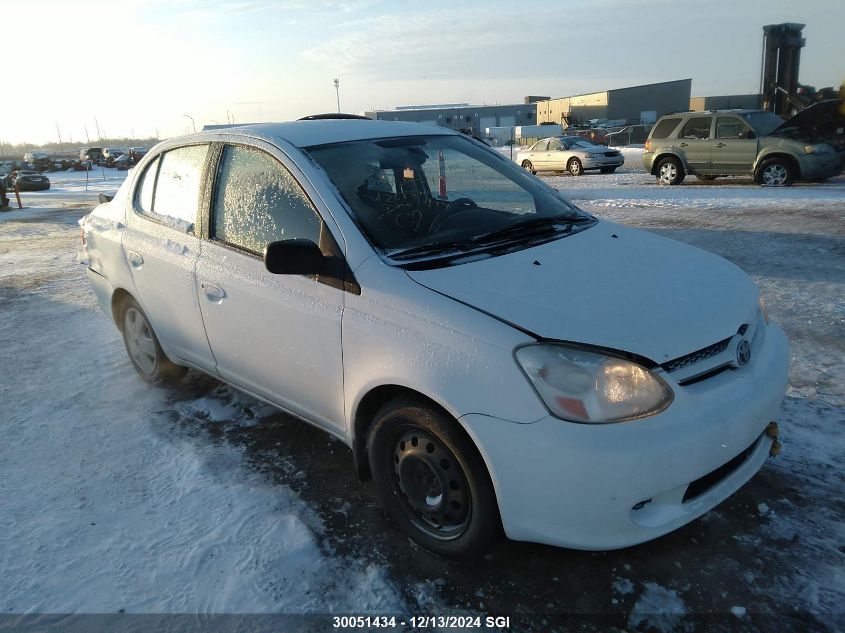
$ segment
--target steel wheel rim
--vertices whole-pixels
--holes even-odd
[[[787,181],[788,173],[785,167],[779,164],[774,164],[766,167],[763,172],[763,181],[765,185],[775,186],[782,185]]]
[[[124,333],[129,354],[144,374],[153,374],[156,368],[157,358],[156,348],[151,329],[143,315],[135,307],[130,307],[126,312],[124,318]]]
[[[677,169],[674,163],[669,162],[665,164],[660,167],[660,181],[666,184],[670,184],[672,180],[676,179],[677,173]]]
[[[471,501],[469,487],[465,476],[457,460],[439,439],[416,426],[397,433],[391,456],[393,468],[392,487],[406,514],[416,527],[441,540],[452,540],[462,535],[469,525],[471,514]]]

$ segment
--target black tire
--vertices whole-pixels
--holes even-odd
[[[657,165],[656,173],[657,179],[660,184],[671,185],[678,185],[685,179],[685,173],[681,163],[676,157],[665,157]]]
[[[407,532],[411,539],[428,551],[449,559],[462,560],[481,556],[500,540],[502,535],[501,521],[494,490],[484,463],[475,446],[460,430],[456,421],[423,400],[411,397],[400,397],[383,406],[376,415],[368,437],[367,448],[371,473],[383,503],[394,520]]]
[[[778,157],[774,157],[766,160],[758,167],[755,180],[759,184],[763,186],[790,186],[795,179],[795,175],[791,164],[784,159]]]
[[[601,168],[600,171],[603,174],[611,174],[615,172],[617,168],[615,167],[604,167],[606,168]]]
[[[567,164],[567,171],[573,176],[579,176],[584,174],[583,167],[581,161],[577,158],[571,158]]]
[[[528,171],[533,174],[537,173],[535,169],[534,170],[533,165],[530,160],[527,160],[523,161],[521,166]]]
[[[187,372],[187,368],[174,363],[167,358],[151,325],[146,315],[138,303],[132,297],[127,297],[119,304],[117,312],[117,321],[129,359],[139,376],[148,383],[173,385],[178,383]],[[141,350],[148,345],[148,352]]]
[[[703,182],[711,182],[715,180],[717,176],[709,175],[696,175],[697,179]]]

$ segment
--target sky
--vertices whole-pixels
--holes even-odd
[[[333,79],[338,77],[341,110],[355,113],[404,105],[446,103],[519,103],[525,95],[562,96],[691,77],[693,96],[756,93],[759,89],[763,24],[802,22],[807,43],[802,52],[800,82],[818,87],[836,85],[845,80],[845,0],[536,0],[521,2],[490,0],[402,2],[383,0],[127,0],[13,2],[3,8],[2,50],[21,52],[19,62],[9,65],[0,106],[0,143],[65,141],[96,143],[97,136],[166,138],[212,123],[288,120],[338,109]]]

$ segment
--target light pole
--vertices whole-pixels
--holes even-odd
[[[340,113],[339,90],[339,78],[334,78],[333,81],[334,86],[336,90],[337,104],[337,109],[338,113]]]
[[[184,114],[183,116],[188,118],[191,120],[192,124],[193,131],[195,134],[196,130],[196,129],[193,117],[190,117],[192,116],[188,114]]]
[[[227,119],[227,123],[234,124],[234,118],[233,113],[232,115],[228,109],[226,111]]]

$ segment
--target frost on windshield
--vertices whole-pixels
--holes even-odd
[[[321,223],[307,197],[292,175],[277,161],[263,151],[239,146],[230,146],[225,149],[220,176],[218,180],[213,223],[214,237],[249,251],[260,253],[269,242],[300,238],[319,243]]]

